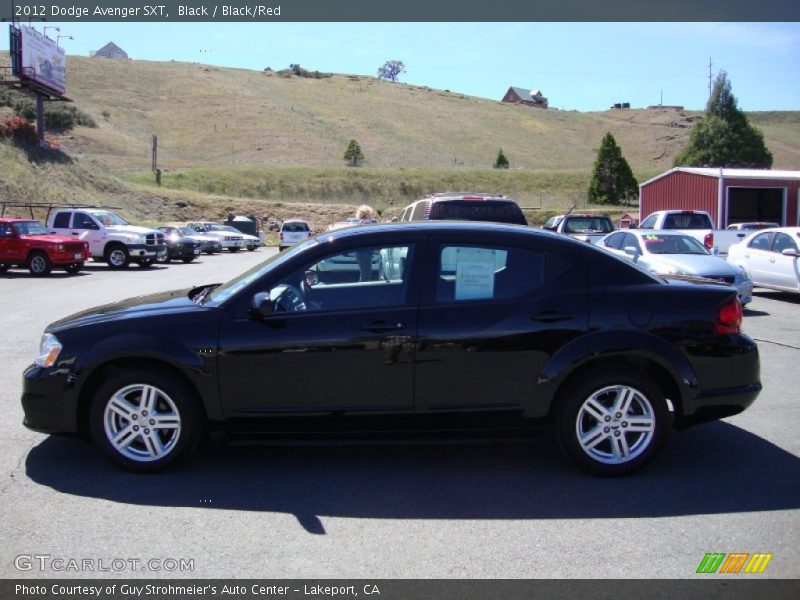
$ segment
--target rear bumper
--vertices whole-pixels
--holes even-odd
[[[694,410],[689,414],[684,414],[676,423],[677,429],[683,429],[697,424],[731,416],[741,413],[753,403],[763,387],[759,382],[750,385],[736,388],[728,388],[703,391],[692,402]]]

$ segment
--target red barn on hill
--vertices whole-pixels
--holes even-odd
[[[763,170],[757,169],[677,167],[640,184],[640,221],[653,212],[663,210],[700,210],[709,212],[718,229],[733,223],[755,221],[773,221],[785,226],[800,226],[800,171]]]

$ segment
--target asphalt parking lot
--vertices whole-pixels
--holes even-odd
[[[530,444],[315,446],[227,446],[203,450],[192,462],[176,470],[158,475],[135,475],[114,468],[87,443],[35,434],[22,427],[21,373],[34,357],[41,331],[49,322],[82,309],[136,295],[224,280],[250,267],[275,249],[202,258],[192,264],[114,272],[96,262],[82,275],[36,279],[19,270],[0,275],[0,465],[0,531],[0,577],[117,576],[121,577],[398,578],[617,578],[692,577],[706,552],[769,552],[775,555],[762,577],[800,577],[800,367],[800,296],[758,292],[745,316],[744,331],[759,341],[764,389],[756,403],[742,415],[671,435],[659,458],[641,474],[611,481],[582,474],[545,441]],[[16,568],[20,554],[97,561],[108,566],[113,559],[194,559],[193,572],[124,570],[79,573]]]

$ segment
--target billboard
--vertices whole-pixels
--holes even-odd
[[[12,29],[12,54],[18,54],[12,57],[15,75],[19,76],[23,83],[27,82],[33,83],[54,95],[62,96],[65,91],[65,76],[66,68],[65,51],[54,42],[31,27],[22,26]]]

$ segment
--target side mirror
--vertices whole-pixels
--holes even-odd
[[[251,308],[251,314],[259,318],[266,318],[273,314],[273,308],[269,292],[259,292],[253,296]]]
[[[624,249],[625,254],[632,257],[634,259],[638,258],[640,254],[639,249],[633,246],[626,246]]]
[[[783,250],[782,250],[781,254],[785,256],[796,257],[800,255],[796,249],[788,248]]]

